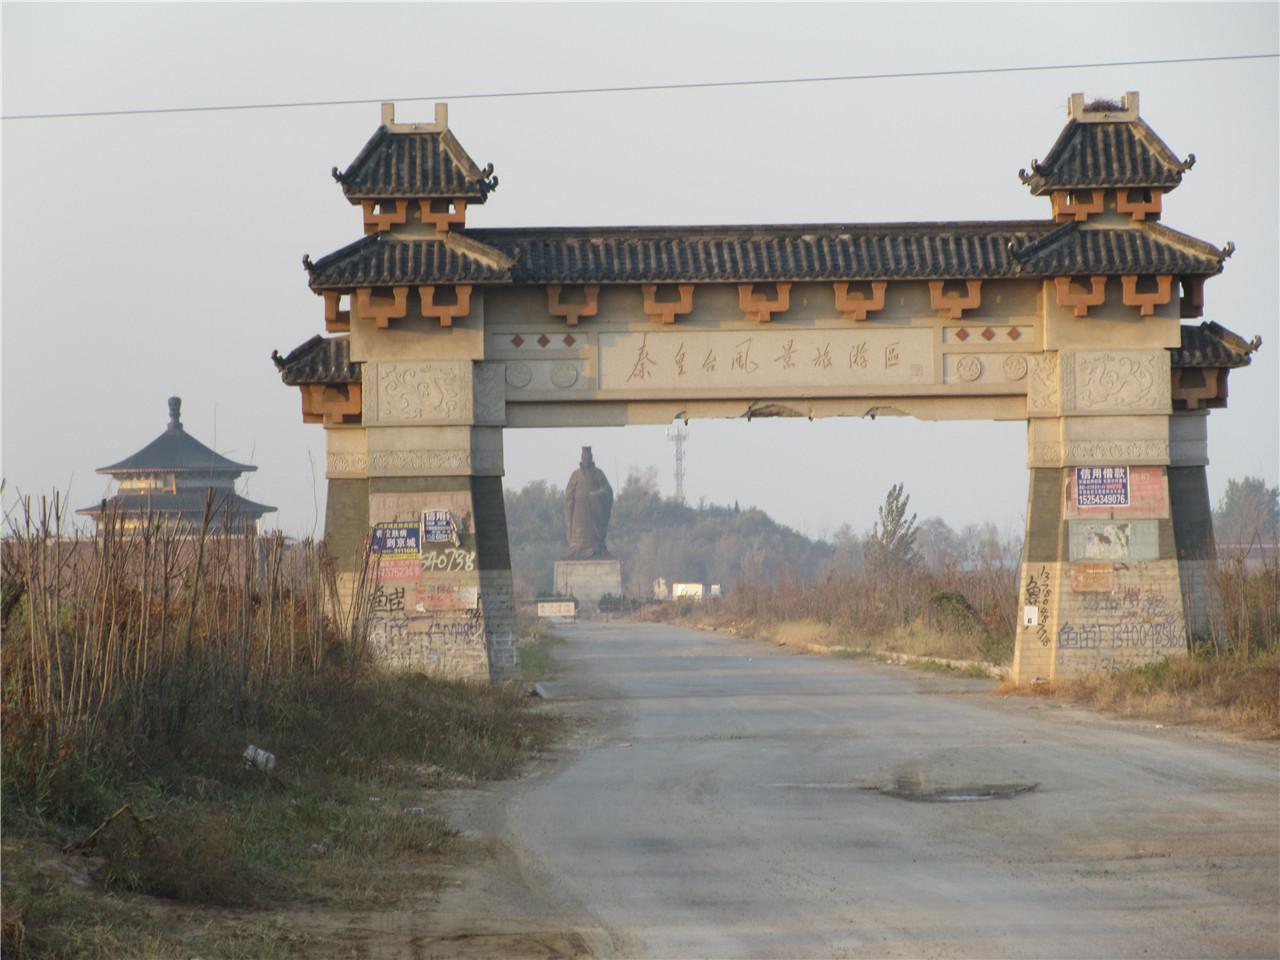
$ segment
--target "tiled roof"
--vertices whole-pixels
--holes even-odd
[[[473,203],[483,203],[490,191],[497,187],[497,179],[492,177],[492,165],[482,171],[447,129],[442,132],[391,132],[383,125],[371,138],[344,173],[333,172],[349,200],[408,198],[440,198],[465,199]]]
[[[1155,223],[1143,223],[1123,228],[1094,227],[1070,222],[1013,254],[1026,273],[1033,276],[1145,274],[1166,274],[1208,276],[1220,273],[1227,253],[1201,241]]]
[[[1089,274],[1139,274],[1216,275],[1226,254],[1206,243],[1153,223],[1111,228],[1037,221],[756,227],[544,228],[473,230],[441,240],[399,240],[390,234],[374,234],[309,265],[313,290],[436,283],[517,283],[749,282],[827,280],[1032,277]]]
[[[188,487],[173,491],[138,491],[120,492],[92,507],[76,510],[77,514],[96,517],[115,513],[122,516],[136,516],[154,515],[159,518],[181,515],[198,524],[203,518],[207,506],[216,525],[229,514],[236,521],[256,520],[266,513],[275,512],[278,508],[251,501],[224,487]]]
[[[98,468],[96,472],[102,474],[133,473],[141,472],[199,474],[230,473],[237,475],[246,471],[257,471],[257,466],[237,463],[218,454],[186,433],[178,417],[180,399],[170,398],[171,420],[165,432],[135,454],[114,464]]]
[[[303,259],[310,274],[310,287],[315,290],[428,283],[462,283],[508,281],[510,277],[510,261],[498,251],[489,249],[452,232],[444,240],[396,239],[392,234],[373,234],[313,262]]]
[[[361,364],[350,361],[349,337],[327,338],[317,335],[282,357],[277,350],[272,352],[272,359],[280,371],[284,383],[291,386],[306,384],[333,384],[356,383],[362,381]]]
[[[1019,174],[1035,195],[1043,195],[1053,190],[1095,187],[1158,187],[1167,191],[1177,187],[1183,172],[1193,166],[1194,156],[1182,162],[1142,119],[1119,122],[1082,122],[1070,119],[1044,161],[1033,161],[1031,175],[1023,171]]]
[[[467,235],[514,258],[512,280],[517,283],[634,282],[723,282],[944,277],[996,277],[1016,275],[1018,266],[1009,253],[1010,245],[1021,246],[1054,229],[1052,224],[1035,222],[842,225],[474,230]]]
[[[1252,342],[1248,342],[1238,335],[1213,322],[1205,322],[1197,326],[1181,326],[1181,347],[1171,351],[1171,362],[1173,367],[1215,367],[1236,368],[1251,364],[1251,353],[1261,346],[1261,338],[1256,336]]]

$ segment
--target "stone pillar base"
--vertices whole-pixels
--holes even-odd
[[[615,559],[599,559],[601,560],[559,561],[555,563],[553,588],[557,595],[571,596],[580,601],[596,603],[606,594],[618,597],[622,596],[621,563]]]

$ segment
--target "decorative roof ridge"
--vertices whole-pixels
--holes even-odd
[[[448,248],[456,250],[460,254],[480,260],[494,269],[508,271],[518,261],[518,255],[513,257],[466,234],[456,231],[451,231],[444,234],[441,241]]]
[[[360,165],[367,155],[371,154],[384,139],[389,137],[390,133],[385,125],[381,125],[364,145],[353,160],[348,164],[345,170],[340,170],[338,166],[332,166],[331,175],[336,182],[345,189],[346,183],[352,172]]]
[[[487,170],[481,168],[462,146],[450,129],[446,128],[439,136],[442,144],[453,160],[463,169],[467,180],[473,181],[478,185],[493,172],[493,164],[487,165]]]
[[[1194,167],[1196,160],[1195,153],[1189,153],[1185,160],[1180,160],[1177,155],[1145,121],[1139,118],[1132,125],[1135,134],[1154,152],[1158,154],[1163,162],[1180,173],[1188,171]]]
[[[1182,324],[1180,346],[1170,349],[1172,366],[1177,367],[1216,367],[1237,368],[1250,365],[1252,360],[1251,354],[1260,349],[1262,338],[1256,335],[1251,341],[1245,341],[1243,337],[1212,321],[1206,321],[1196,326]]]
[[[318,272],[324,269],[331,263],[369,247],[376,246],[385,239],[390,238],[388,233],[379,232],[365,236],[323,256],[318,261],[312,261],[309,254],[304,254],[302,261],[304,268],[313,277]]]
[[[1227,259],[1233,255],[1235,248],[1233,243],[1229,241],[1222,249],[1208,242],[1173,229],[1160,222],[1137,222],[1127,229],[1135,228],[1162,241],[1180,246],[1189,251],[1218,260],[1220,266]]]
[[[350,344],[348,335],[327,338],[317,334],[282,357],[277,349],[272,351],[271,358],[279,371],[283,382],[290,386],[308,383],[359,383],[362,379],[362,363],[350,360]]]
[[[302,357],[314,350],[321,344],[326,342],[326,338],[319,334],[317,334],[282,357],[277,349],[272,351],[271,357],[277,368],[283,371],[287,367]]]

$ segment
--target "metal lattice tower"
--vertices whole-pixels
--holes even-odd
[[[687,425],[679,425],[672,427],[668,427],[666,431],[666,438],[675,444],[675,498],[681,503],[685,502],[684,487],[685,472],[684,453],[684,445],[689,433]]]

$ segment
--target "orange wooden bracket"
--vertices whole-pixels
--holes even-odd
[[[331,333],[344,332],[350,332],[350,310],[339,310],[340,300],[343,295],[341,291],[322,290],[325,306],[325,319],[326,331]]]
[[[667,324],[673,323],[677,315],[684,315],[691,312],[694,284],[678,284],[679,301],[657,301],[657,284],[641,284],[644,313],[656,322]]]
[[[981,280],[966,280],[967,292],[963,295],[956,293],[948,294],[943,291],[946,281],[940,280],[929,281],[931,308],[937,311],[948,313],[951,319],[958,319],[962,317],[965,310],[975,310],[981,305]]]
[[[418,287],[421,303],[421,313],[424,318],[437,318],[442,327],[450,327],[454,319],[466,317],[470,311],[471,284],[460,284],[453,287],[455,294],[455,304],[436,304],[434,298],[437,285],[424,285]]]
[[[408,200],[395,200],[396,207],[395,212],[377,211],[380,202],[373,200],[361,200],[364,219],[364,231],[366,235],[388,230],[392,224],[402,224],[406,222],[408,204]]]
[[[847,281],[834,283],[835,307],[844,318],[864,322],[868,313],[878,311],[884,308],[887,281],[870,281],[871,295],[868,300],[860,291],[850,295],[848,291],[850,285]]]
[[[1190,410],[1198,409],[1202,403],[1209,408],[1221,408],[1226,406],[1227,390],[1226,392],[1227,370],[1220,368],[1182,368],[1174,367],[1171,372],[1171,398],[1175,404],[1181,403],[1184,408]]]
[[[1203,316],[1203,309],[1204,299],[1203,292],[1205,277],[1182,277],[1181,282],[1182,294],[1180,300],[1180,318],[1197,318]]]
[[[356,383],[338,385],[322,384],[300,384],[302,395],[302,409],[304,423],[318,423],[341,424],[345,422],[354,422],[360,418],[362,407],[361,385]]]
[[[1154,292],[1138,293],[1137,288],[1138,277],[1134,275],[1122,275],[1123,291],[1123,303],[1127,306],[1139,306],[1141,316],[1153,315],[1155,306],[1168,303],[1172,295],[1172,275],[1156,275],[1157,287]]]
[[[424,224],[434,226],[437,231],[443,233],[448,232],[451,226],[465,226],[465,220],[467,201],[463,199],[436,201],[424,198],[418,201],[420,221]],[[431,209],[433,203],[439,203],[444,209],[435,211]]]
[[[1054,219],[1059,222],[1073,220],[1077,222],[1086,221],[1089,215],[1103,212],[1105,189],[1090,189],[1092,200],[1086,201],[1077,200],[1075,195],[1077,191],[1060,190],[1052,192],[1051,197]]]
[[[583,285],[585,301],[580,303],[562,303],[560,299],[562,285],[556,284],[547,286],[548,311],[552,317],[563,317],[569,326],[576,326],[580,318],[597,315],[599,285]]]
[[[1090,276],[1090,289],[1086,291],[1077,286],[1073,289],[1072,277],[1056,277],[1055,282],[1058,306],[1074,308],[1075,317],[1086,317],[1091,306],[1099,306],[1105,302],[1106,276]]]
[[[1153,219],[1159,219],[1162,207],[1162,191],[1154,188],[1150,190],[1151,200],[1134,200],[1130,199],[1137,188],[1119,188],[1117,192],[1116,208],[1119,213],[1131,213],[1133,220],[1143,221],[1149,213],[1154,215]]]
[[[789,308],[789,293],[791,282],[779,282],[775,284],[777,296],[775,300],[769,300],[763,295],[754,295],[754,283],[738,284],[740,308],[748,319],[754,319],[760,322],[770,322],[772,313],[786,312]]]
[[[356,305],[357,313],[360,318],[373,320],[378,328],[387,328],[390,320],[404,317],[407,309],[408,286],[397,286],[393,288],[393,298],[374,295],[371,288],[357,288]]]

